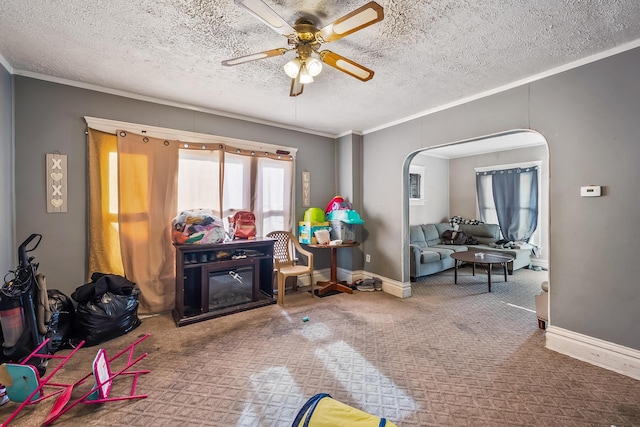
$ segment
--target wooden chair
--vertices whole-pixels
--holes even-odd
[[[277,273],[277,290],[278,294],[277,299],[279,305],[284,305],[285,283],[287,277],[296,276],[308,273],[310,275],[311,287],[311,295],[314,296],[313,263],[313,253],[302,248],[302,247],[293,234],[287,231],[273,231],[267,234],[267,237],[276,239],[274,246],[274,266]],[[299,254],[305,256],[307,260],[306,265],[297,265],[298,260],[296,255]],[[298,289],[295,284],[293,290]]]

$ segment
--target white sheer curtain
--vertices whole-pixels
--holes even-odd
[[[291,213],[292,193],[293,185],[292,181],[293,175],[293,162],[286,162],[264,158],[259,158],[257,164],[257,181],[258,187],[256,193],[256,223],[258,234],[263,236],[272,231],[279,230],[291,231]]]
[[[253,212],[256,218],[256,232],[258,236],[264,236],[271,231],[278,230],[284,230],[291,231],[292,224],[291,220],[293,185],[293,162],[264,157],[240,155],[226,152],[224,162],[223,205],[223,217],[227,218],[240,209]]]
[[[205,208],[212,209],[217,216],[221,216],[220,207],[220,170],[222,150],[198,150],[180,149],[179,154],[178,187],[178,212],[190,209]]]
[[[254,186],[252,176],[252,162],[256,157],[240,155],[229,153],[225,153],[224,164],[223,199],[223,213],[222,217],[226,219],[227,217],[232,216],[234,212],[241,210],[252,211],[255,215],[259,214],[252,208],[252,195]],[[256,234],[260,236],[259,229]]]
[[[477,176],[477,195],[478,219],[489,224],[499,224],[498,219],[497,212],[493,197],[492,175],[488,174],[487,175],[481,174]]]

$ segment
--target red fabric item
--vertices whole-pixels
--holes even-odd
[[[234,239],[254,239],[256,236],[255,215],[252,212],[246,211],[238,211],[232,217],[228,218],[234,232]]]

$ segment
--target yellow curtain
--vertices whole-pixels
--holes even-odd
[[[124,275],[124,271],[120,249],[117,197],[117,139],[115,135],[89,129],[88,132],[89,174],[89,250],[88,269],[89,275],[95,272]]]
[[[171,240],[171,220],[176,216],[177,208],[178,142],[137,135],[119,130],[117,134],[118,144],[119,211],[120,243],[123,264],[126,277],[137,284],[141,290],[140,301],[140,312],[145,313],[158,313],[172,310],[175,302],[175,253]]]

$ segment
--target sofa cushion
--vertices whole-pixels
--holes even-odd
[[[434,224],[436,228],[438,231],[439,236],[441,236],[445,230],[452,230],[452,228],[451,224],[447,222],[448,223],[438,223]]]
[[[487,244],[494,243],[500,239],[500,229],[498,224],[459,224],[459,230],[463,231],[469,235],[471,235],[477,239],[480,244]]]
[[[447,249],[453,252],[462,252],[467,251],[470,249],[466,246],[462,245],[436,245],[430,248],[431,249],[439,248],[446,249]]]
[[[455,252],[451,249],[447,247],[443,247],[439,245],[428,248],[430,252],[431,251],[436,252],[439,254],[439,259],[444,259],[449,258],[452,253],[454,253]]]
[[[440,236],[436,227],[434,224],[422,224],[422,228],[427,245],[430,246],[436,245],[440,243]]]
[[[410,244],[413,244],[417,246],[422,250],[426,249],[428,247],[427,243],[425,239],[424,233],[421,225],[410,225]]]
[[[423,263],[436,262],[440,260],[440,254],[437,252],[429,250],[425,250],[421,252],[421,263]]]

